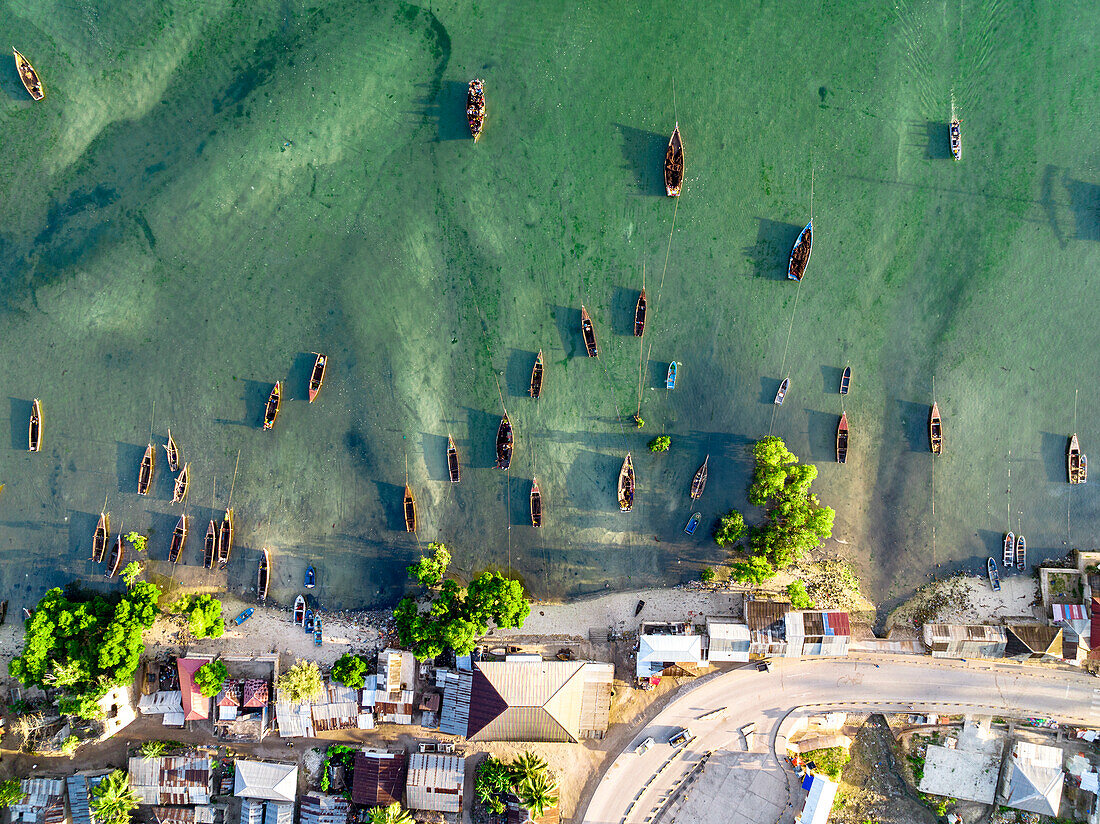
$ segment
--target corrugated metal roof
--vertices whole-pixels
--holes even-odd
[[[387,806],[392,803],[400,801],[404,790],[407,768],[407,756],[403,753],[398,754],[367,751],[361,751],[355,754],[353,774],[352,799],[354,803],[369,806]]]
[[[766,632],[770,630],[773,637],[777,631],[781,640],[785,635],[785,625],[784,618],[791,608],[790,603],[779,601],[749,600],[746,604],[746,622],[751,632]]]
[[[1091,602],[1091,619],[1090,638],[1089,642],[1091,648],[1088,657],[1091,660],[1095,660],[1100,659],[1100,597],[1093,596]]]
[[[467,673],[448,673],[444,679],[444,695],[440,718],[440,731],[445,734],[467,736],[468,728],[468,720],[472,688],[472,675]]]
[[[1062,628],[1036,624],[1008,624],[1008,643],[1006,647],[1006,655],[1011,656],[1024,655],[1030,657],[1050,656],[1058,658],[1062,657]]]
[[[214,809],[210,804],[191,807],[167,806],[155,806],[151,808],[152,815],[157,824],[214,824]]]
[[[284,738],[299,737],[313,737],[315,733],[313,726],[310,703],[306,702],[294,704],[280,702],[276,704],[276,715],[280,737]]]
[[[442,812],[458,812],[462,805],[462,791],[464,782],[465,758],[453,755],[429,753],[412,753],[410,760],[406,789],[406,806],[412,809],[427,810]]]
[[[26,824],[61,824],[65,817],[65,808],[64,799],[66,792],[66,784],[60,779],[24,779],[21,783],[21,788],[27,795],[23,800],[9,807],[12,822],[26,822]]]
[[[1052,615],[1054,621],[1069,620],[1088,620],[1087,609],[1086,605],[1072,604],[1052,604]]]
[[[298,765],[255,761],[238,759],[235,763],[234,795],[243,798],[290,802],[296,800]]]
[[[163,756],[152,758],[135,757],[129,759],[128,766],[130,784],[143,803],[151,805],[183,805],[208,804],[212,788],[212,776],[209,759],[190,756]]]
[[[300,824],[347,824],[350,811],[349,802],[342,796],[329,795],[318,793],[312,793],[302,797],[299,816]]]

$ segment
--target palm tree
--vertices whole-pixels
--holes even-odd
[[[373,807],[368,813],[368,819],[370,824],[416,824],[410,813],[402,808],[400,803],[395,802],[385,807]]]
[[[90,805],[97,821],[101,824],[129,824],[131,811],[139,804],[139,798],[129,785],[127,773],[121,770],[116,770],[104,778],[92,791]]]
[[[548,768],[547,762],[530,751],[525,751],[518,756],[509,766],[510,771],[513,778],[513,783],[517,784],[526,778],[530,778],[544,773]]]
[[[546,809],[554,807],[558,803],[557,786],[552,776],[545,772],[541,772],[534,775],[526,777],[515,786],[515,793],[520,801],[530,812],[533,818],[539,818],[545,813]]]

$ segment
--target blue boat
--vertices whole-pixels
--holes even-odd
[[[320,646],[322,645],[322,622],[320,616],[315,619],[313,632],[314,636],[314,641],[315,645]]]
[[[304,630],[308,633],[313,631],[314,620],[313,611],[310,609],[306,611],[303,624]]]
[[[666,389],[671,390],[675,388],[675,386],[677,375],[677,362],[671,362],[669,366],[666,381]]]
[[[254,608],[249,607],[240,614],[235,620],[236,625],[240,625],[249,618],[251,617],[254,612]]]
[[[305,579],[304,584],[305,588],[314,588],[315,584],[315,572],[314,567],[310,564],[305,573]]]
[[[696,511],[690,518],[685,528],[685,532],[689,535],[693,535],[701,519],[701,514]]]

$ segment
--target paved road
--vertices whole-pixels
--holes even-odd
[[[777,661],[769,674],[741,668],[704,682],[676,699],[647,725],[611,764],[588,805],[583,821],[589,824],[661,824],[689,800],[694,806],[689,817],[702,822],[700,805],[718,780],[721,791],[714,794],[714,821],[735,822],[792,821],[800,799],[794,779],[775,759],[772,750],[780,722],[795,708],[805,707],[817,712],[829,707],[877,711],[912,711],[987,712],[1010,717],[1039,717],[1100,727],[1100,679],[1059,670],[977,662],[939,662],[932,658],[908,659],[903,656],[874,656],[874,660],[842,659]],[[697,738],[677,751],[666,744],[671,733],[688,725]],[[739,729],[751,721],[757,726],[748,750]],[[658,743],[643,754],[635,753],[636,746],[651,735]],[[708,780],[695,786],[692,781],[706,768]]]

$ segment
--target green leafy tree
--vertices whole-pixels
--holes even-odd
[[[720,518],[714,530],[714,538],[717,544],[724,548],[732,546],[740,539],[745,530],[744,517],[736,510],[732,510]]]
[[[513,785],[530,778],[545,774],[549,767],[545,760],[528,750],[520,754],[509,766],[510,777]]]
[[[475,792],[480,801],[497,814],[503,813],[505,808],[500,796],[509,791],[513,783],[510,767],[495,757],[490,756],[479,763],[475,773]]]
[[[733,580],[744,584],[759,585],[775,576],[777,570],[762,556],[752,556],[748,560],[735,562],[730,567],[730,575]]]
[[[519,581],[504,578],[499,572],[484,572],[470,583],[467,592],[467,602],[471,619],[475,621],[492,621],[498,628],[520,628],[530,612],[530,604],[524,597],[523,588]]]
[[[699,574],[703,583],[709,583],[715,580],[716,576],[715,569],[708,567],[704,567]]]
[[[125,538],[137,552],[142,553],[146,551],[147,547],[147,537],[135,531],[126,534]]]
[[[362,687],[369,668],[369,662],[362,657],[345,652],[333,665],[331,671],[332,679],[348,687]]]
[[[537,774],[525,777],[515,785],[514,792],[524,806],[537,818],[541,817],[547,809],[554,807],[558,802],[557,788],[556,783],[548,772],[544,771]]]
[[[787,585],[786,590],[792,606],[795,609],[800,610],[813,609],[814,603],[808,593],[804,582],[800,580],[795,580]]]
[[[144,759],[150,759],[162,756],[167,752],[172,743],[167,741],[159,740],[148,740],[143,742],[139,749],[140,753]]]
[[[228,676],[228,670],[225,664],[219,660],[213,660],[204,664],[195,672],[194,681],[195,685],[199,687],[201,693],[207,697],[214,697],[221,691]]]
[[[135,560],[122,569],[120,576],[127,587],[132,587],[144,571],[143,565]]]
[[[315,663],[308,661],[299,661],[278,679],[277,686],[280,691],[285,693],[291,702],[298,702],[315,699],[323,693],[323,682],[319,667]]]
[[[660,453],[667,452],[671,446],[671,437],[664,435],[657,436],[650,441],[648,445],[649,450],[654,453]]]
[[[104,778],[92,791],[89,803],[98,824],[128,824],[133,810],[138,806],[139,799],[129,784],[127,773],[121,770],[115,770]]]
[[[186,616],[190,633],[197,638],[217,638],[223,635],[225,631],[222,602],[211,594],[201,594],[192,597],[182,611]]]
[[[368,820],[369,824],[415,824],[415,820],[409,812],[403,809],[399,802],[395,802],[387,806],[372,807],[368,812]]]
[[[422,586],[429,588],[438,586],[442,581],[451,561],[451,555],[443,543],[433,542],[428,545],[428,549],[432,552],[431,556],[422,557],[414,564],[408,567],[408,571],[411,576],[419,581]]]
[[[60,744],[60,750],[62,754],[71,757],[74,755],[80,744],[80,740],[75,734],[71,734]]]
[[[27,793],[23,791],[20,779],[11,778],[0,782],[0,808],[8,807],[23,800],[26,797]]]
[[[99,704],[96,696],[92,695],[62,697],[59,703],[59,712],[65,715],[71,715],[88,720],[103,720],[106,716],[106,712]]]

